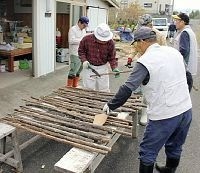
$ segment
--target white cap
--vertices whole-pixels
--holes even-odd
[[[95,36],[98,40],[103,41],[108,41],[112,39],[113,38],[113,34],[110,30],[110,28],[107,24],[103,23],[101,24],[100,24],[95,28],[94,33]]]

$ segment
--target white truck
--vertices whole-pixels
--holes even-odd
[[[154,28],[158,29],[160,32],[164,34],[167,39],[168,35],[168,19],[166,18],[153,18],[152,20],[153,22],[152,23]]]

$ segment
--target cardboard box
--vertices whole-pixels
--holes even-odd
[[[0,72],[5,72],[6,70],[5,64],[0,64]]]
[[[19,61],[14,61],[14,71],[18,70],[19,68]]]

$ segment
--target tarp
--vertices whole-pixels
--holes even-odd
[[[133,41],[134,37],[132,32],[130,28],[119,27],[118,26],[117,31],[120,31],[120,38],[122,42],[129,42]]]

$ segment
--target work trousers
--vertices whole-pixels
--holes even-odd
[[[139,158],[141,161],[147,165],[152,165],[156,160],[156,158],[160,150],[164,145],[165,147],[165,151],[167,158],[173,158],[177,159],[181,158],[182,146],[185,142],[187,135],[192,119],[192,109],[189,109],[189,110],[179,115],[172,118],[161,120],[149,120],[145,130],[143,139],[140,145]]]
[[[73,78],[77,76],[77,77],[81,75],[80,74],[82,70],[82,63],[79,57],[79,56],[74,55],[70,55],[70,68],[68,76],[68,78]]]
[[[101,77],[95,76],[94,77],[91,75],[95,75],[95,73],[93,73],[91,69],[87,68],[88,69],[83,69],[83,73],[82,77],[83,83],[83,87],[86,88],[99,91],[110,92],[109,85],[109,75],[102,75]],[[106,63],[105,65],[97,66],[91,65],[92,68],[96,70],[99,74],[106,73],[108,73],[108,66]]]

